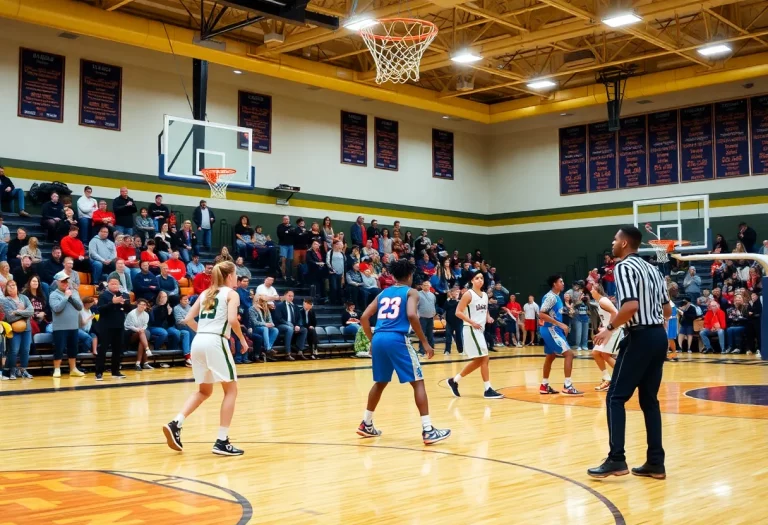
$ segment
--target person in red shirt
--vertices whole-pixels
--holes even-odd
[[[708,310],[704,318],[704,328],[700,333],[700,335],[705,347],[701,352],[702,354],[709,353],[713,353],[713,349],[709,338],[716,333],[717,335],[721,350],[725,349],[725,339],[726,319],[724,311],[720,307],[717,301],[711,301],[708,306]]]
[[[159,274],[160,261],[158,257],[154,252],[155,246],[155,242],[151,239],[147,241],[146,250],[141,253],[141,262],[148,261],[149,263],[150,271],[154,274]]]
[[[114,227],[116,219],[114,213],[107,211],[107,204],[104,200],[100,201],[98,210],[94,211],[92,216],[93,226],[93,231],[97,231],[102,226],[108,226],[110,240],[113,236]]]
[[[168,272],[175,280],[179,281],[186,276],[186,266],[180,258],[180,252],[177,250],[173,250],[170,259],[165,262],[168,268]]]
[[[137,257],[137,253],[133,238],[131,235],[124,235],[121,242],[116,246],[117,258],[124,260],[125,266],[131,269],[139,270],[139,261]]]
[[[193,285],[194,291],[196,295],[200,295],[211,286],[212,275],[213,264],[206,262],[204,272],[196,275],[193,281]]]
[[[61,248],[64,256],[72,258],[73,262],[73,267],[75,271],[91,274],[91,265],[88,257],[85,252],[85,248],[82,242],[79,238],[79,227],[71,224],[68,236],[63,238],[60,243]]]
[[[506,309],[509,316],[507,320],[507,327],[506,331],[510,334],[510,344],[514,339],[516,347],[522,347],[519,337],[518,330],[518,324],[522,311],[522,307],[516,300],[516,295],[510,294],[508,304],[507,302]]]
[[[382,291],[396,284],[396,280],[389,272],[385,265],[382,269],[382,273],[379,279],[379,286]]]
[[[616,295],[616,289],[614,272],[615,262],[609,253],[604,256],[604,265],[600,268],[599,272],[602,277],[604,290],[610,298]]]

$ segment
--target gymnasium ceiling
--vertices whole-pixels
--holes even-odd
[[[605,103],[605,89],[596,80],[596,72],[612,67],[635,67],[635,75],[626,86],[628,99],[755,78],[768,74],[768,1],[700,0],[640,0],[629,6],[643,21],[614,30],[600,21],[618,5],[600,0],[477,0],[466,2],[459,0],[359,0],[356,13],[377,18],[400,15],[423,18],[436,24],[440,32],[422,59],[420,81],[403,86],[375,84],[375,66],[359,35],[343,27],[351,12],[351,0],[311,0],[306,11],[340,19],[340,28],[334,31],[325,27],[265,19],[214,38],[227,44],[225,52],[190,45],[203,19],[218,18],[218,27],[247,20],[250,13],[204,0],[0,0],[0,15],[168,52],[171,39],[176,53],[208,59],[216,63],[427,110],[486,123],[492,123]],[[163,45],[156,29],[148,28],[145,35],[122,35],[137,20],[161,22],[172,31]],[[696,50],[712,41],[729,42],[733,52],[718,59],[705,58]],[[456,65],[449,57],[458,49],[470,49],[484,58],[471,65]],[[532,78],[548,77],[558,83],[554,90],[540,92],[525,86]],[[265,43],[264,35],[272,33],[280,34],[284,41]],[[39,16],[46,5],[59,12],[61,16]],[[473,88],[459,91],[456,83],[462,81]]]

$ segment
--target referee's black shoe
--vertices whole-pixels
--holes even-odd
[[[633,475],[644,477],[650,477],[656,479],[665,479],[666,477],[665,467],[662,465],[650,465],[646,463],[640,467],[632,468],[631,471]]]
[[[615,461],[607,459],[598,467],[588,469],[588,475],[594,478],[605,478],[609,476],[623,476],[629,474],[629,470],[626,462],[620,461]]]

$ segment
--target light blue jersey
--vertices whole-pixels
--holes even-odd
[[[410,323],[407,316],[407,309],[408,293],[411,288],[406,286],[396,285],[383,290],[378,297],[378,303],[375,333],[392,332],[406,334],[410,331]]]

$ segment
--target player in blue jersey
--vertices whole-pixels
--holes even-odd
[[[387,385],[391,381],[393,372],[397,373],[400,383],[409,382],[414,390],[415,401],[421,416],[422,426],[422,437],[424,444],[431,445],[448,438],[452,432],[447,429],[437,429],[432,426],[428,408],[428,400],[418,357],[409,340],[408,333],[412,327],[430,360],[434,355],[434,350],[428,343],[420,325],[417,309],[419,299],[417,291],[411,288],[415,265],[406,259],[401,259],[390,264],[389,270],[398,283],[381,292],[374,301],[370,303],[361,317],[362,328],[371,342],[371,352],[374,384],[369,393],[364,418],[357,430],[357,434],[364,437],[378,437],[382,433],[373,426],[373,414]],[[376,315],[375,332],[372,336],[370,318]]]
[[[543,323],[538,330],[544,346],[544,350],[546,355],[543,367],[543,379],[540,388],[540,394],[558,394],[549,384],[549,378],[552,364],[558,355],[563,355],[565,359],[564,369],[565,375],[564,389],[560,393],[570,396],[583,396],[583,392],[578,391],[573,385],[571,380],[572,364],[574,355],[566,339],[570,327],[562,322],[562,315],[565,307],[560,295],[564,287],[564,281],[560,275],[552,275],[547,282],[550,290],[542,300],[539,316]]]

